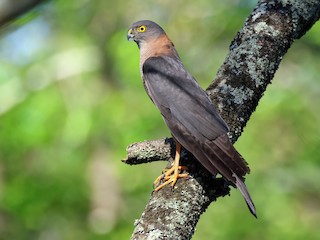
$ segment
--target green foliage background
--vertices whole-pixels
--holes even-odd
[[[138,166],[123,165],[120,160],[126,157],[125,147],[133,142],[170,136],[158,112],[146,95],[142,86],[139,73],[138,49],[134,44],[126,41],[127,27],[136,20],[151,19],[162,25],[174,42],[187,68],[204,88],[208,86],[225,57],[230,43],[255,5],[256,1],[215,1],[203,0],[195,1],[143,0],[116,1],[90,0],[68,1],[56,0],[41,6],[1,31],[0,52],[0,239],[12,240],[31,239],[45,240],[50,239],[128,239],[132,233],[134,220],[140,216],[152,190],[152,183],[166,163],[154,163]],[[236,146],[250,164],[252,172],[247,179],[247,184],[255,201],[258,213],[258,221],[250,215],[239,192],[233,189],[231,196],[220,199],[202,216],[193,239],[320,239],[319,223],[320,219],[320,83],[319,78],[320,46],[320,26],[318,22],[303,38],[295,43],[283,60],[273,82],[269,87]]]

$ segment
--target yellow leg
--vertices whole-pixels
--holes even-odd
[[[188,169],[184,166],[179,166],[180,157],[181,149],[181,144],[177,142],[176,143],[176,153],[174,162],[171,168],[164,171],[164,173],[157,178],[154,182],[154,185],[158,185],[162,179],[163,180],[166,181],[165,182],[156,187],[154,190],[156,192],[165,186],[171,183],[171,187],[173,188],[178,178],[183,178],[188,177],[188,174],[186,173],[184,174],[180,174],[180,171]]]

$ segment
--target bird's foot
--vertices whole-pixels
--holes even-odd
[[[182,171],[187,170],[187,167],[185,166],[179,166],[173,165],[170,169],[166,169],[164,170],[162,175],[161,175],[154,181],[153,185],[156,186],[158,186],[153,190],[156,192],[158,191],[165,186],[170,184],[171,182],[171,187],[174,188],[174,186],[179,178],[184,178],[188,177],[188,173],[181,173]],[[162,184],[161,181],[164,180],[164,181]]]

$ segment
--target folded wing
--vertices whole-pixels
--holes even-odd
[[[211,101],[207,95],[192,76],[187,72],[180,61],[166,56],[148,58],[142,66],[144,85],[149,96],[160,111],[166,123],[175,139],[185,148],[192,153],[201,164],[214,175],[218,172],[240,190],[246,201],[251,212],[255,215],[255,208],[246,187],[244,183],[244,176],[251,171],[242,157],[235,149],[227,136],[228,128],[226,124],[217,112]]]

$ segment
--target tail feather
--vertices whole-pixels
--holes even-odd
[[[205,157],[201,156],[197,156],[202,160],[200,162],[205,166],[209,164],[209,162],[216,168],[221,175],[229,181],[236,187],[237,187],[243,196],[246,202],[251,213],[257,218],[255,207],[247,188],[244,182],[244,176],[251,171],[250,170],[246,161],[242,157],[236,150],[230,142],[226,144],[226,141],[230,141],[226,135],[223,135],[212,141],[207,141],[204,145],[201,152]]]
[[[243,196],[246,202],[251,213],[257,218],[257,216],[255,206],[253,202],[245,184],[236,174],[233,174],[236,180],[236,185],[238,189],[239,189]]]
[[[177,134],[173,134],[175,139],[179,139],[178,141],[189,151],[194,155],[197,159],[211,174],[215,175],[219,173],[235,187],[237,187],[243,196],[246,202],[251,213],[257,218],[256,209],[244,182],[244,176],[251,171],[250,170],[247,163],[237,151],[233,146],[228,137],[227,134],[221,135],[213,140],[208,140],[200,141],[193,136],[187,133],[189,132],[184,129],[181,129],[185,131],[182,131]],[[181,135],[181,133],[185,133],[185,134]]]
[[[229,156],[229,161],[225,161],[230,169],[234,171],[237,175],[243,176],[250,172],[250,168],[249,168],[247,163],[243,158],[237,151],[231,143],[227,135],[227,134],[220,136],[214,140],[213,139],[213,143],[223,152],[222,160]]]

